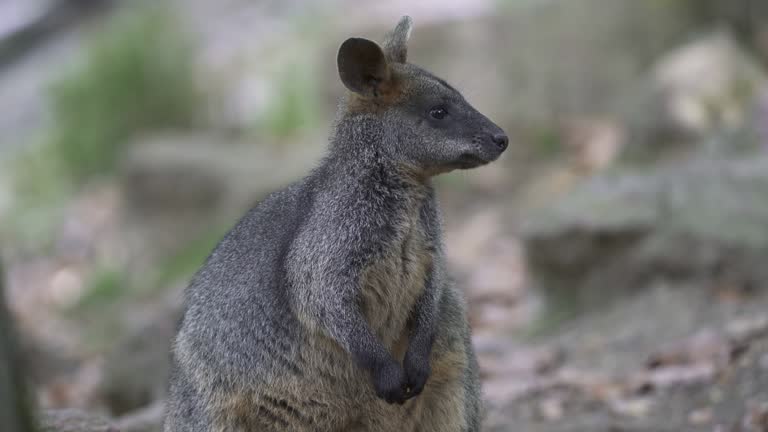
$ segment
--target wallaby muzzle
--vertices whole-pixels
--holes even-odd
[[[472,138],[471,147],[460,156],[459,165],[461,169],[467,169],[481,166],[494,161],[507,149],[509,142],[509,138],[501,128],[481,114],[482,124],[481,128],[482,132],[475,134]]]

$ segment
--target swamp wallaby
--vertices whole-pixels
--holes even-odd
[[[446,276],[441,221],[430,177],[453,170],[473,168],[497,159],[509,142],[502,130],[468,104],[457,90],[423,69],[406,62],[407,43],[412,20],[405,16],[387,37],[383,47],[368,39],[350,38],[341,45],[337,59],[340,78],[349,91],[340,108],[327,157],[307,177],[271,195],[251,210],[221,241],[186,290],[186,309],[175,340],[165,431],[372,431],[425,432],[478,431],[481,415],[478,370],[471,344],[463,298]]]

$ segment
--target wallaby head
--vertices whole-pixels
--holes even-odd
[[[371,40],[360,38],[348,38],[339,49],[337,60],[340,79],[349,91],[341,117],[365,116],[376,121],[384,137],[379,150],[404,166],[428,176],[453,170],[473,168],[494,161],[507,148],[508,139],[504,131],[470,105],[456,89],[424,69],[407,62],[407,42],[411,32],[412,20],[405,15],[386,37],[383,47]]]

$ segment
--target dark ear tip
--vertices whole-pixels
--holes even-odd
[[[348,38],[339,47],[337,58],[337,62],[339,66],[348,59],[353,58],[368,50],[375,49],[379,49],[378,45],[374,42],[363,38]]]
[[[353,37],[349,38],[342,43],[339,49],[339,54],[350,52],[355,52],[364,50],[369,49],[380,49],[379,45],[375,42],[368,39],[362,38]]]
[[[375,56],[382,51],[377,43],[364,38],[353,37],[346,40],[340,45],[337,57],[337,65],[340,71],[344,70],[349,63],[355,62],[359,62],[362,60],[366,60],[370,61],[372,55]]]
[[[350,37],[343,42],[340,47],[351,46],[352,46],[359,43],[359,41],[364,40],[363,38],[351,37]]]

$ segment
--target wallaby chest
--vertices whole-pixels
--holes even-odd
[[[424,290],[428,273],[433,261],[434,247],[431,240],[427,234],[425,225],[419,214],[420,204],[412,204],[401,218],[395,220],[394,238],[386,246],[380,259],[375,260],[364,269],[361,280],[361,307],[371,326],[387,347],[391,347],[400,340],[406,329],[407,319],[416,302]]]

